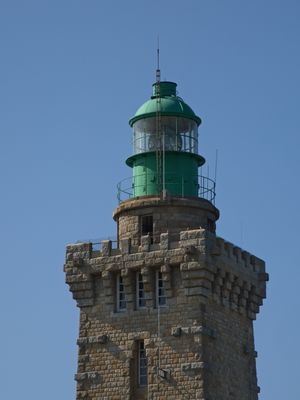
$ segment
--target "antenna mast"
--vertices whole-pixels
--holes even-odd
[[[164,135],[162,131],[161,114],[161,97],[160,84],[161,80],[160,65],[160,56],[159,41],[158,37],[157,48],[157,58],[156,81],[156,137],[157,135],[156,142],[156,158],[157,174],[157,178],[158,194],[162,191],[163,195],[163,199],[165,199],[165,165],[164,149],[165,141]]]

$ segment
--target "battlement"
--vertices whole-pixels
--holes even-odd
[[[131,246],[131,238],[121,240],[118,248],[113,248],[111,239],[102,241],[100,250],[95,250],[92,243],[79,243],[68,245],[65,265],[66,281],[69,285],[75,299],[80,307],[94,305],[93,277],[99,276],[106,281],[108,297],[113,295],[112,284],[108,282],[113,280],[113,275],[119,272],[125,277],[140,269],[146,283],[148,274],[157,269],[164,272],[164,280],[171,286],[172,268],[179,267],[181,274],[181,283],[184,287],[186,296],[198,296],[228,307],[241,313],[247,314],[249,318],[254,319],[266,294],[265,282],[269,279],[266,273],[264,261],[229,242],[216,236],[206,229],[194,229],[180,232],[176,235],[162,232],[158,243],[153,244],[153,238],[149,235],[141,237],[139,246]]]
[[[261,273],[265,273],[265,262],[261,259],[253,255],[241,248],[219,237],[205,229],[194,229],[182,231],[178,234],[161,233],[158,237],[159,241],[153,244],[153,236],[149,235],[141,236],[140,245],[131,245],[131,239],[124,239],[120,241],[119,247],[115,248],[113,246],[114,241],[110,240],[104,240],[99,243],[88,242],[69,244],[66,249],[67,259],[79,258],[90,259],[108,257],[120,256],[124,254],[134,254],[144,252],[150,252],[162,250],[168,250],[193,247],[204,254],[208,254],[226,260],[237,267],[253,272]],[[100,243],[100,250],[98,248]]]

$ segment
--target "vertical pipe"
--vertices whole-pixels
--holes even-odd
[[[148,168],[146,168],[145,175],[146,175],[145,179],[146,185],[146,195],[148,195],[148,189],[149,191],[148,182]]]
[[[155,277],[156,291],[157,312],[157,326],[158,352],[158,359],[157,372],[157,376],[159,376],[160,362],[160,336],[161,338],[160,329],[160,313],[159,294],[159,271],[156,271]]]
[[[177,118],[176,116],[175,123],[175,131],[176,143],[175,141],[176,145],[175,150],[178,151],[178,134],[177,130],[178,130]]]
[[[162,184],[163,182],[163,200],[165,200],[166,196],[165,179],[165,128],[163,131],[163,163],[162,168],[163,180]]]

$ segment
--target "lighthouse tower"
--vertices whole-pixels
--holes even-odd
[[[216,235],[216,222],[220,216],[215,204],[215,182],[199,173],[199,169],[206,161],[199,153],[198,132],[201,120],[176,92],[176,83],[160,81],[158,74],[151,98],[143,104],[129,121],[133,131],[133,151],[126,163],[132,170],[132,176],[118,184],[119,206],[114,210],[113,217],[117,224],[117,241],[102,240],[100,251],[95,243],[76,243],[67,246],[65,267],[66,281],[80,310],[80,325],[78,343],[77,399],[98,400],[154,399],[257,400],[259,391],[256,375],[253,323],[266,292],[267,274],[262,260]]]

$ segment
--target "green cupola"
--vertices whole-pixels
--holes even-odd
[[[214,195],[214,182],[198,176],[198,168],[204,164],[206,160],[198,152],[198,128],[201,123],[201,119],[194,112],[176,93],[177,83],[166,81],[153,83],[153,92],[151,98],[143,104],[128,122],[133,129],[133,153],[126,161],[127,165],[133,169],[132,179],[128,182],[124,181],[119,184],[119,201],[123,200],[121,194],[131,197],[153,196],[200,197],[208,197],[201,195],[209,192],[212,201]]]

